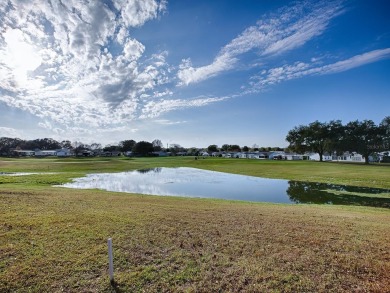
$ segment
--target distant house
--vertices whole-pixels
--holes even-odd
[[[285,153],[284,158],[287,160],[306,160],[308,159],[308,155],[297,154],[295,153]]]
[[[251,159],[255,159],[257,155],[257,153],[253,152],[250,152],[246,153],[246,158]]]
[[[106,151],[102,153],[101,156],[110,157],[117,156],[121,156],[121,152],[119,151]]]
[[[328,153],[324,153],[323,156],[323,161],[330,161],[349,162],[364,162],[364,157],[361,155],[355,152],[349,153],[351,152],[344,152],[343,154],[338,156],[335,154],[333,155]],[[320,157],[318,153],[307,153],[309,154],[305,154],[308,156],[309,160],[319,161]]]
[[[364,162],[364,157],[362,155],[355,152],[349,153],[351,152],[346,152],[342,155],[337,157],[337,161],[348,162]]]
[[[79,152],[78,151],[77,156],[92,157],[95,155],[93,151],[87,150],[83,150]]]
[[[272,160],[284,160],[285,158],[285,152],[281,151],[273,151],[275,152],[270,152],[269,155],[269,159]]]
[[[53,156],[57,156],[57,151],[55,150],[36,150],[35,152],[35,156],[38,157],[44,157]]]
[[[305,155],[309,157],[308,158],[309,160],[320,161],[320,155],[317,153],[309,153]],[[323,161],[330,161],[334,160],[334,158],[331,154],[327,153],[324,153],[323,156]]]
[[[268,159],[269,157],[269,152],[260,152],[259,155],[259,159]]]
[[[379,162],[383,162],[390,163],[390,151],[383,151],[385,152],[381,152],[377,154],[377,158]]]
[[[152,153],[154,156],[162,157],[166,157],[170,155],[166,152],[164,151],[156,151]]]
[[[35,155],[35,151],[29,150],[13,150],[13,154],[16,156],[27,157],[33,156]]]
[[[65,148],[63,149],[56,150],[56,155],[59,157],[68,157],[72,155],[72,152],[68,149]]]
[[[244,158],[244,159],[248,158],[248,153],[242,152],[240,152],[236,154],[236,158]]]

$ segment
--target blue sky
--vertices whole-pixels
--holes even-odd
[[[28,139],[51,137],[60,141],[65,139],[90,143],[114,144],[126,139],[151,141],[159,138],[164,145],[176,143],[186,147],[206,147],[211,144],[235,144],[251,146],[287,146],[286,133],[295,126],[312,122],[339,119],[346,123],[353,120],[371,119],[377,123],[390,114],[390,2],[386,1],[229,1],[187,0],[165,1],[150,0],[64,1],[33,1],[9,0],[0,2],[0,135]]]

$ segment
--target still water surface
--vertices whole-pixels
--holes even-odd
[[[381,198],[376,196],[390,195],[390,190],[373,188],[355,187],[318,183],[314,183],[262,178],[250,176],[240,175],[190,168],[180,168],[158,168],[116,173],[109,173],[89,174],[85,177],[75,179],[72,183],[62,185],[62,187],[85,189],[100,189],[112,191],[167,196],[176,196],[210,198],[262,202],[285,203],[295,204],[302,203],[331,204],[362,205],[390,208],[390,198]]]

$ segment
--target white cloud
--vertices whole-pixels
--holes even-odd
[[[253,50],[257,50],[259,54],[265,58],[269,56],[283,53],[301,46],[315,37],[322,34],[332,19],[343,12],[341,2],[337,1],[314,3],[308,2],[303,2],[290,7],[282,8],[276,15],[266,16],[255,25],[246,29],[237,37],[228,44],[222,48],[211,64],[199,67],[193,67],[190,59],[184,59],[181,64],[178,73],[179,85],[188,85],[191,83],[196,83],[217,75],[222,72],[233,69],[239,60],[239,56]],[[306,15],[303,11],[309,11]]]
[[[127,60],[131,61],[135,61],[139,59],[141,57],[145,50],[145,46],[141,43],[134,39],[128,39],[123,48],[124,56]]]
[[[283,8],[280,16],[272,21],[274,28],[268,32],[269,24],[259,23],[260,27],[265,26],[264,31],[267,31],[267,35],[270,35],[271,42],[267,45],[262,53],[264,55],[274,55],[286,52],[301,46],[315,37],[320,35],[325,31],[331,20],[344,12],[341,1],[333,1],[328,2],[319,2],[315,4],[310,4],[306,2],[303,2],[292,8],[292,10]],[[309,13],[302,17],[300,17],[303,11],[307,10],[309,6]]]
[[[24,110],[69,128],[85,125],[96,127],[107,127],[112,124],[130,121],[137,118],[143,106],[142,98],[148,96],[156,98],[169,94],[167,90],[158,88],[169,81],[169,67],[165,60],[166,52],[156,53],[149,57],[145,55],[145,46],[129,34],[130,27],[143,25],[147,21],[154,19],[166,10],[166,1],[143,0],[113,1],[116,10],[111,10],[103,2],[70,0],[61,2],[57,1],[28,1],[10,0],[9,4],[0,4],[0,16],[3,21],[0,28],[6,33],[0,36],[0,89],[7,91],[8,95],[0,95],[0,100],[10,106]],[[117,42],[119,50],[112,53],[109,49],[113,42]],[[53,129],[47,121],[40,126]]]
[[[166,8],[166,1],[144,0],[115,0],[114,3],[117,9],[121,11],[121,15],[124,22],[126,26],[130,26],[135,27],[141,26],[147,21],[156,18],[158,14],[164,12]]]
[[[187,121],[173,121],[165,119],[157,119],[159,120],[154,120],[155,123],[162,125],[177,125],[187,123]]]
[[[236,63],[237,59],[230,56],[226,54],[227,55],[218,56],[212,64],[197,68],[192,67],[191,62],[189,59],[183,61],[181,65],[180,64],[180,69],[178,73],[178,77],[180,81],[180,85],[187,85],[191,83],[196,83],[207,79],[211,77],[215,76],[221,72],[231,69],[234,65]]]
[[[0,127],[0,137],[10,137],[14,138],[21,137],[21,134],[19,130],[13,128],[5,127]]]
[[[298,62],[269,69],[268,63],[275,55],[284,53],[302,46],[325,31],[331,20],[343,11],[342,3],[337,1],[317,4],[306,2],[283,8],[275,14],[266,15],[254,25],[249,27],[218,51],[210,64],[198,67],[191,63],[191,58],[183,59],[179,67],[168,64],[168,52],[147,47],[147,41],[135,38],[133,32],[149,21],[158,19],[167,9],[166,1],[150,0],[112,0],[113,6],[101,1],[83,0],[54,1],[44,0],[8,0],[0,3],[0,102],[33,114],[42,119],[40,126],[60,135],[64,133],[82,133],[93,134],[96,129],[100,131],[119,129],[125,125],[133,125],[135,120],[160,116],[167,112],[195,107],[201,107],[245,94],[283,81],[308,75],[336,73],[389,57],[389,49],[377,50],[327,65],[323,59],[312,58],[312,62]],[[174,95],[187,93],[181,88],[177,88],[175,83],[186,85],[199,82],[236,68],[242,68],[259,69],[263,73],[252,78],[249,89],[228,97],[210,97],[184,98]],[[251,51],[257,53],[256,61],[246,66],[241,63],[241,57]],[[179,122],[160,120],[160,123],[170,124]]]
[[[141,118],[154,118],[159,116],[164,113],[175,110],[180,109],[190,108],[197,107],[202,107],[212,103],[223,101],[231,97],[210,98],[204,97],[206,98],[201,97],[190,100],[183,100],[183,99],[152,101],[148,102],[142,110]]]
[[[358,67],[384,59],[390,58],[390,47],[385,49],[375,50],[359,55],[353,57],[346,60],[341,61],[322,67],[319,73],[328,74],[340,72],[352,69]]]
[[[347,59],[333,63],[321,66],[318,66],[317,62],[317,58],[311,58],[312,63],[296,62],[291,65],[284,65],[280,67],[272,68],[268,70],[262,71],[260,75],[254,76],[251,78],[250,87],[243,94],[257,92],[268,86],[273,85],[288,80],[300,78],[307,76],[331,74],[337,73],[349,70],[384,59],[390,58],[390,48],[385,48],[387,49],[376,50],[357,55]]]

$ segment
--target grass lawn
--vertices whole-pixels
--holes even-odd
[[[231,159],[204,159],[196,160],[192,158],[100,159],[36,159],[0,160],[0,172],[49,172],[54,174],[7,177],[0,177],[0,292],[230,292],[247,291],[254,292],[390,292],[390,213],[388,209],[348,206],[288,205],[238,202],[219,200],[148,196],[89,190],[70,190],[51,186],[91,172],[112,172],[160,166],[172,167],[185,166],[266,177],[377,187],[390,188],[390,168],[386,166],[375,166],[306,162],[281,162]],[[109,237],[113,237],[115,275],[116,285],[110,287],[108,274],[107,241]]]

